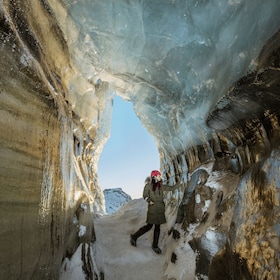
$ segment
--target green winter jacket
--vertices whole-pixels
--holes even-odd
[[[149,182],[145,185],[143,192],[143,197],[149,204],[147,214],[147,218],[146,222],[150,224],[155,224],[159,225],[165,223],[166,223],[165,212],[165,205],[163,199],[163,192],[166,191],[171,191],[179,188],[181,184],[177,183],[175,186],[162,185],[160,191],[158,188],[154,193],[152,189],[152,184],[153,183]],[[153,202],[154,204],[149,203]]]

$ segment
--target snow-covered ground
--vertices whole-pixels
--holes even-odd
[[[100,275],[103,271],[106,280],[124,280],[163,279],[168,273],[168,279],[172,278],[176,279],[193,280],[195,267],[195,255],[194,253],[184,238],[177,241],[167,234],[168,230],[166,224],[162,225],[159,246],[163,252],[162,256],[155,254],[151,247],[153,235],[153,229],[138,239],[136,248],[130,245],[130,234],[134,232],[145,224],[147,207],[147,203],[142,198],[130,201],[123,205],[120,211],[112,215],[104,215],[95,219],[96,242],[92,246],[92,255],[96,263],[93,265]],[[82,268],[81,255],[81,245],[71,260],[66,259],[62,265],[61,280],[85,280]],[[176,264],[170,262],[171,256],[174,250],[178,257]],[[184,258],[180,258],[180,254],[184,254]],[[181,242],[180,246],[174,242]],[[186,253],[190,256],[186,258]]]
[[[91,246],[90,250],[93,270],[99,275],[105,275],[105,278],[100,277],[99,280],[141,280],[145,279],[192,280],[197,279],[195,275],[196,263],[197,256],[190,246],[189,241],[196,237],[201,237],[201,244],[204,249],[209,255],[214,256],[220,248],[220,240],[223,236],[210,225],[200,224],[190,224],[186,232],[181,229],[181,224],[174,226],[180,233],[181,237],[177,240],[172,238],[172,234],[168,236],[168,230],[173,226],[177,213],[176,208],[172,202],[179,201],[178,198],[181,194],[177,192],[171,193],[169,192],[166,197],[170,203],[166,203],[166,209],[165,214],[167,218],[167,223],[162,225],[159,246],[162,250],[162,255],[157,255],[151,248],[153,236],[153,229],[138,239],[136,248],[130,245],[130,235],[146,224],[147,203],[143,198],[139,199],[131,200],[122,205],[119,211],[113,214],[105,214],[94,218],[94,225],[96,236],[96,240]],[[71,259],[65,259],[62,265],[61,275],[60,280],[86,280],[83,271],[81,257],[82,252],[81,245]],[[215,191],[216,196],[222,188],[225,195],[233,190],[236,185],[238,175],[232,173],[212,171],[206,185]],[[209,216],[215,216],[215,197],[213,202],[206,200],[203,209],[209,212]],[[171,257],[174,252],[177,258],[176,262],[171,262]],[[200,279],[208,279],[207,275],[201,275]]]

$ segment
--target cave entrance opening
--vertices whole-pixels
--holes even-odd
[[[98,172],[99,182],[102,189],[120,188],[134,199],[142,197],[142,193],[146,177],[149,176],[151,170],[155,169],[159,169],[160,163],[159,154],[156,143],[152,137],[142,125],[139,119],[136,115],[133,109],[133,104],[124,100],[120,96],[115,96],[114,101],[110,136],[100,156],[98,164]]]

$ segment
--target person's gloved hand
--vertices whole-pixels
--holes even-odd
[[[149,203],[150,205],[154,205],[154,201],[153,203],[152,199]]]

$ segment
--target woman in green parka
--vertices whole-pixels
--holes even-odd
[[[152,229],[153,225],[155,225],[153,239],[152,248],[157,254],[161,254],[161,250],[158,246],[158,242],[160,234],[160,225],[166,223],[165,212],[165,205],[163,199],[163,191],[170,191],[179,188],[180,184],[179,183],[172,187],[167,185],[162,184],[161,173],[157,170],[152,170],[151,175],[146,182],[143,193],[143,198],[148,202],[147,221],[146,219],[147,224],[139,229],[139,230],[130,236],[130,242],[132,246],[136,246],[137,237],[138,238],[147,232]]]

